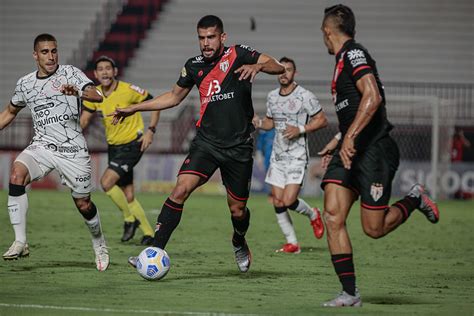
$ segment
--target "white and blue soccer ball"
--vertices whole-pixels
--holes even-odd
[[[159,280],[166,276],[170,268],[170,260],[168,255],[166,251],[162,249],[155,247],[148,247],[142,251],[139,255],[137,259],[136,266],[137,272],[144,278],[148,280]]]

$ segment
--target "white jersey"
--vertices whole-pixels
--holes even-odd
[[[87,145],[80,126],[81,103],[78,97],[72,96],[67,96],[60,92],[60,87],[64,84],[70,84],[75,85],[77,89],[82,90],[88,85],[93,84],[91,80],[79,69],[70,65],[59,65],[57,70],[52,74],[43,78],[38,78],[36,71],[29,74],[19,79],[16,86],[15,92],[11,101],[12,105],[22,108],[28,106],[31,112],[34,130],[34,135],[32,141],[32,145],[38,145],[46,147],[58,153],[68,157],[76,157],[88,155]]]
[[[280,94],[280,88],[273,90],[268,94],[267,101],[267,117],[273,119],[276,132],[271,157],[271,162],[298,160],[307,162],[308,158],[308,150],[306,133],[295,139],[289,140],[283,136],[287,124],[295,126],[305,125],[309,120],[309,118],[319,113],[322,109],[319,102],[313,93],[298,85],[289,95],[284,96]]]

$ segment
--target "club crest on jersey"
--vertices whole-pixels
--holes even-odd
[[[54,80],[52,83],[52,89],[56,91],[59,91],[60,88],[62,84],[61,85],[61,81],[57,80]]]
[[[382,197],[383,193],[383,185],[379,183],[372,183],[370,193],[372,197],[375,202],[379,200]]]
[[[230,61],[226,60],[222,62],[221,62],[219,66],[220,70],[225,73],[228,70],[229,66],[229,62]]]

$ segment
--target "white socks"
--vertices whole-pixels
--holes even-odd
[[[93,239],[97,239],[102,237],[101,223],[100,221],[99,212],[97,211],[96,215],[90,220],[85,220],[85,222],[91,234]]]
[[[296,244],[297,244],[297,240],[295,231],[292,222],[291,218],[288,212],[287,211],[280,213],[276,213],[278,223],[287,241],[287,243]]]
[[[26,217],[28,206],[28,200],[26,192],[25,194],[18,196],[8,196],[8,209],[10,220],[14,230],[15,236],[15,240],[26,244]]]
[[[298,199],[298,204],[296,208],[292,211],[295,211],[303,215],[304,215],[308,216],[310,220],[315,220],[317,216],[313,210],[303,199],[299,198]]]

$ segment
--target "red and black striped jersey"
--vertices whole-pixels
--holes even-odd
[[[373,141],[386,135],[393,127],[387,119],[385,104],[385,97],[384,88],[379,77],[375,62],[368,52],[367,49],[352,39],[344,42],[344,45],[336,55],[336,63],[331,88],[332,95],[336,110],[339,122],[339,128],[343,136],[344,136],[356,116],[362,96],[356,86],[356,82],[365,75],[370,73],[374,75],[382,99],[382,103],[367,126],[360,133],[355,142],[357,147],[363,146],[369,144]]]
[[[233,72],[242,65],[257,63],[260,53],[245,45],[236,45],[229,47],[225,47],[222,54],[212,62],[206,62],[202,55],[197,56],[189,59],[182,69],[180,77],[177,82],[178,87],[190,88],[195,84],[199,90],[200,100],[200,115],[197,125],[197,137],[200,137],[218,147],[225,148],[236,146],[247,141],[254,130],[252,120],[254,113],[251,95],[251,84],[249,80],[239,80],[240,74]]]

